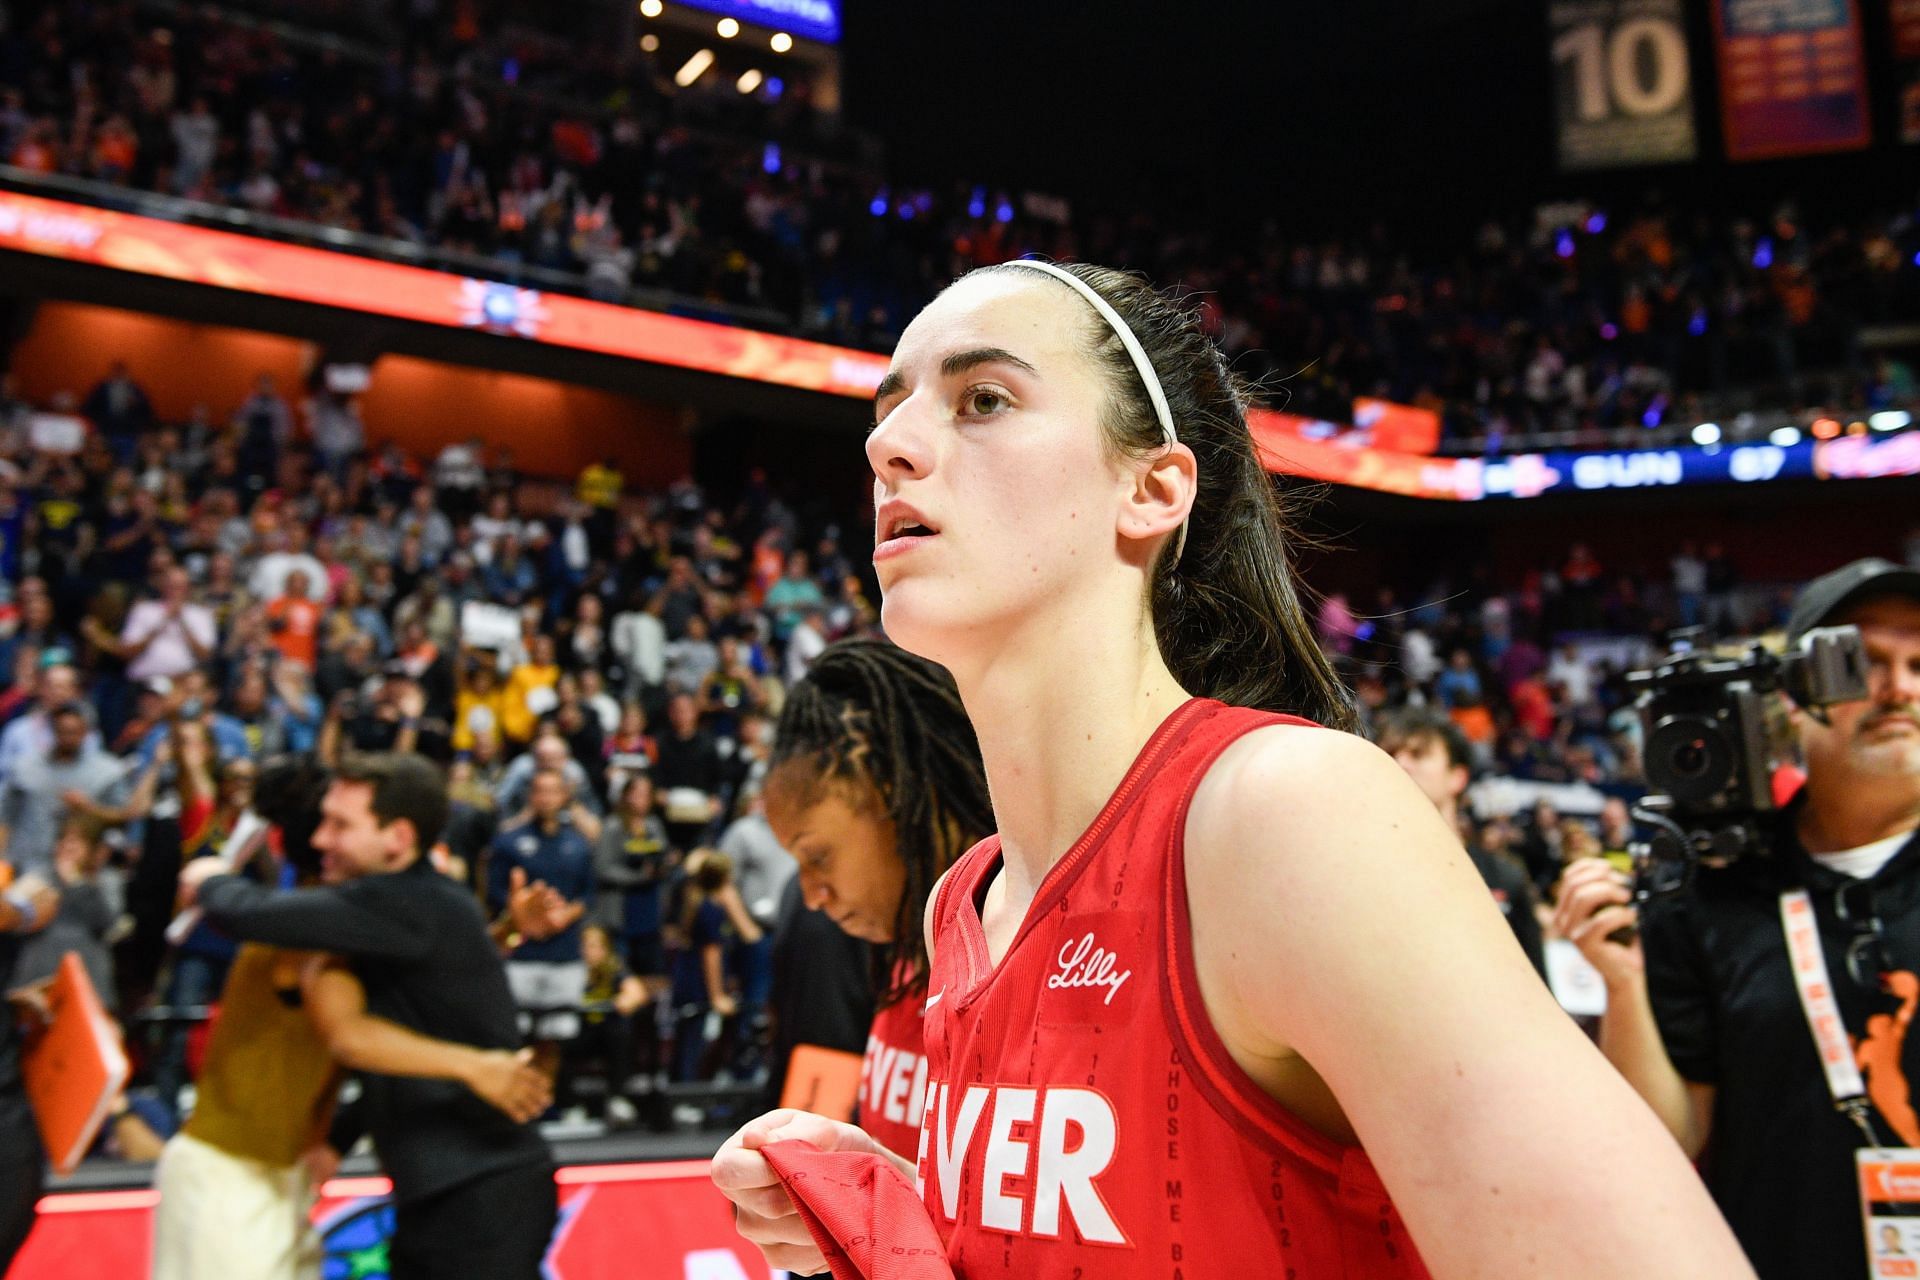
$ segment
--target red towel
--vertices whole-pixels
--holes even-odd
[[[885,1157],[865,1152],[823,1152],[809,1143],[789,1139],[760,1149],[785,1187],[817,1245],[821,1248],[836,1280],[954,1280],[940,1237],[913,1187]]]

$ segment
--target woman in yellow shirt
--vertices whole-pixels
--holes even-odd
[[[464,664],[458,691],[451,745],[456,752],[472,751],[477,737],[490,736],[497,740],[502,736],[508,692],[501,683],[496,665],[490,656],[483,655]]]
[[[560,669],[556,663],[554,642],[549,635],[536,635],[530,643],[528,660],[513,669],[508,679],[501,709],[501,723],[504,736],[510,742],[520,746],[530,740],[540,718],[558,704],[558,698],[554,688],[560,676]]]

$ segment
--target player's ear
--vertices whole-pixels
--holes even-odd
[[[386,862],[390,868],[398,868],[416,848],[417,836],[413,823],[407,818],[397,818],[383,829],[383,834],[386,838]]]

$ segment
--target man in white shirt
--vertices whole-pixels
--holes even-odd
[[[809,602],[800,606],[800,618],[788,637],[785,662],[785,673],[789,688],[803,679],[813,662],[829,644],[821,631],[823,610],[820,605]]]
[[[329,576],[324,565],[304,548],[304,535],[297,524],[291,529],[274,533],[271,537],[269,552],[259,559],[248,579],[247,586],[250,595],[257,601],[271,601],[285,594],[290,576],[296,572],[304,573],[316,599],[326,600],[329,590]]]
[[[643,689],[660,687],[665,679],[667,635],[657,607],[649,608],[631,608],[615,617],[610,632],[610,645],[625,665],[627,674],[625,696],[630,699],[637,697]]]
[[[217,623],[210,608],[190,602],[190,580],[186,569],[176,566],[164,571],[159,598],[137,603],[128,614],[121,636],[122,644],[130,648],[126,676],[136,684],[159,678],[176,679],[211,658],[217,645]]]

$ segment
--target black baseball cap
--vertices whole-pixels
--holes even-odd
[[[1827,623],[1845,607],[1876,596],[1899,595],[1920,602],[1920,572],[1879,557],[1870,557],[1857,560],[1816,579],[1803,588],[1796,600],[1787,627],[1788,643],[1797,642],[1805,633]]]

